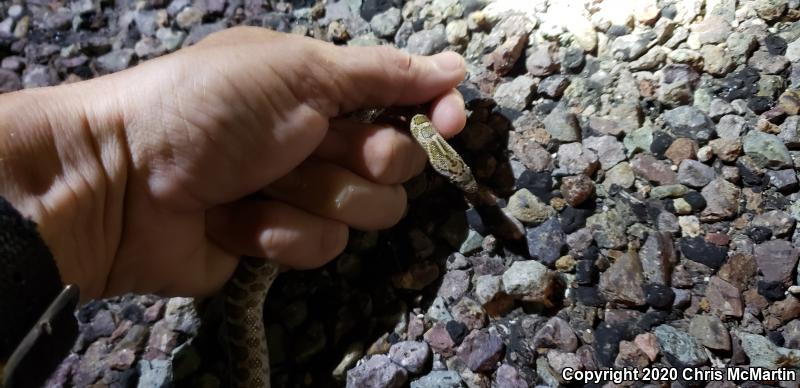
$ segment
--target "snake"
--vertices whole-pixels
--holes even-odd
[[[242,257],[229,281],[224,286],[222,292],[224,301],[226,333],[222,337],[229,354],[230,386],[238,388],[270,388],[270,372],[269,353],[263,315],[263,306],[268,293],[279,272],[278,264],[260,258]],[[415,114],[409,122],[410,133],[424,151],[430,164],[437,173],[446,178],[466,194],[473,197],[479,192],[479,187],[469,167],[455,149],[443,138],[427,116],[423,114]],[[373,123],[385,110],[381,108],[372,108],[354,112],[351,117],[359,121]]]

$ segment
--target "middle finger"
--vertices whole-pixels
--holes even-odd
[[[387,228],[397,223],[403,215],[407,204],[405,191],[401,185],[382,185],[364,178],[340,166],[320,160],[307,160],[291,172],[268,186],[262,191],[269,196],[323,217],[334,219],[361,230],[373,230]]]
[[[426,162],[426,157],[422,149],[407,131],[400,131],[387,124],[367,124],[348,119],[336,119],[331,121],[331,126],[321,144],[313,154],[320,158],[335,163],[352,171],[367,179],[383,184],[398,184],[406,181],[422,172]]]

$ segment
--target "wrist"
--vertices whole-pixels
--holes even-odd
[[[114,99],[108,98],[109,85],[104,81],[97,80],[55,87],[27,90],[0,96],[0,194],[6,198],[25,216],[37,223],[39,232],[53,255],[63,283],[79,285],[83,299],[102,296],[120,236],[127,165],[127,145],[118,108]]]

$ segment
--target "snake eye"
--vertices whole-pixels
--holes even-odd
[[[420,126],[425,124],[429,121],[428,120],[424,115],[418,114],[412,118],[412,124],[416,126]]]

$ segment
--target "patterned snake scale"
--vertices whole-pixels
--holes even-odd
[[[277,264],[258,258],[243,257],[233,275],[223,289],[227,335],[224,339],[230,355],[231,386],[238,388],[270,388],[270,372],[269,357],[263,318],[263,307],[266,296],[279,271]],[[457,152],[445,141],[425,115],[417,114],[410,120],[410,132],[425,152],[434,170],[469,195],[478,193],[478,185],[469,168]],[[361,121],[372,122],[383,113],[383,109],[370,109],[357,112],[351,116]]]

